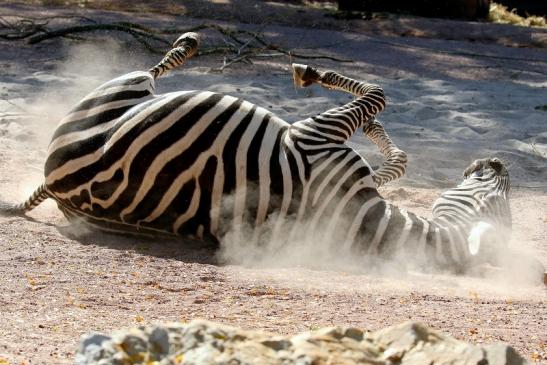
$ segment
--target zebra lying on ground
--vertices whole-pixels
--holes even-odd
[[[310,118],[289,124],[263,108],[238,98],[207,91],[181,91],[158,95],[154,94],[155,80],[170,70],[181,65],[196,52],[199,37],[194,33],[186,33],[175,42],[173,48],[158,65],[146,72],[133,72],[109,81],[87,95],[60,123],[53,136],[45,165],[45,182],[23,205],[2,204],[3,213],[24,214],[49,197],[56,201],[59,208],[69,220],[78,220],[104,231],[133,233],[152,236],[160,235],[187,236],[220,240],[227,231],[246,225],[253,228],[253,238],[264,234],[287,240],[298,230],[329,240],[335,249],[347,249],[357,254],[389,257],[397,252],[422,258],[429,264],[460,270],[476,260],[487,260],[489,243],[503,244],[511,222],[508,200],[509,176],[502,162],[496,158],[476,160],[465,172],[464,180],[459,186],[444,193],[434,206],[434,219],[425,219],[395,206],[381,197],[378,187],[405,174],[407,155],[394,144],[375,117],[386,106],[382,87],[347,78],[333,71],[321,71],[305,65],[293,64],[294,83],[303,87],[316,83],[326,88],[345,91],[357,97],[353,101]],[[366,159],[344,143],[360,128],[387,158],[382,166],[373,172]],[[267,220],[270,224],[268,233],[261,230]]]

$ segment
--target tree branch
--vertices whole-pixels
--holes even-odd
[[[179,34],[207,29],[211,29],[228,38],[224,40],[224,46],[215,45],[208,47],[204,47],[199,50],[198,55],[219,54],[224,54],[223,64],[216,71],[222,71],[234,64],[240,62],[252,63],[252,58],[263,58],[286,57],[308,59],[325,59],[340,62],[354,62],[350,60],[325,55],[297,53],[269,42],[260,33],[246,30],[233,29],[215,24],[203,24],[183,29],[172,28],[168,29],[157,29],[132,22],[100,23],[88,18],[78,17],[69,17],[65,16],[60,18],[72,18],[87,22],[92,24],[83,24],[53,29],[49,29],[49,21],[57,17],[44,18],[41,23],[31,18],[17,17],[18,21],[12,23],[0,15],[0,38],[11,40],[18,40],[27,39],[28,44],[35,44],[58,37],[65,37],[78,38],[77,34],[101,31],[110,31],[127,33],[143,46],[149,52],[159,54],[166,52],[172,43],[166,37],[173,34]]]

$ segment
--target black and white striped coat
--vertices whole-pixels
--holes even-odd
[[[406,164],[406,154],[394,145],[374,116],[386,107],[381,87],[351,79],[332,71],[322,72],[304,65],[293,65],[295,81],[300,87],[316,83],[328,88],[342,90],[355,95],[356,99],[347,104],[290,125],[262,107],[234,97],[207,91],[181,91],[158,95],[154,94],[155,80],[167,71],[183,63],[197,49],[197,34],[185,34],[175,43],[174,48],[156,67],[146,72],[134,72],[107,82],[88,95],[61,121],[52,138],[45,166],[45,182],[27,202],[18,206],[4,207],[4,211],[25,212],[46,198],[53,198],[68,219],[79,219],[102,230],[143,234],[191,235],[221,239],[225,232],[251,226],[254,238],[263,233],[290,239],[296,230],[328,240],[335,246],[364,254],[389,256],[400,251],[446,267],[463,267],[478,253],[477,239],[468,240],[480,221],[479,246],[486,232],[495,232],[501,216],[506,225],[508,181],[507,172],[499,160],[481,160],[472,167],[463,185],[444,194],[437,206],[435,219],[425,219],[394,206],[380,196],[376,187],[403,175]],[[378,171],[373,171],[365,159],[345,143],[356,130],[361,128],[387,158]],[[267,220],[269,233],[262,231]]]

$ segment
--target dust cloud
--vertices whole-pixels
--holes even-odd
[[[309,225],[305,222],[296,222],[295,218],[288,217],[279,223],[275,217],[265,222],[257,231],[247,224],[241,224],[234,227],[222,237],[221,246],[218,255],[219,260],[223,263],[241,265],[254,268],[275,268],[300,266],[312,269],[331,270],[339,270],[357,272],[364,272],[372,267],[373,262],[364,263],[362,258],[356,257],[349,248],[336,240],[325,236],[336,236],[342,232],[333,231],[327,232],[309,232]]]
[[[100,43],[88,43],[71,47],[67,49],[63,58],[51,72],[41,71],[21,78],[21,88],[28,97],[7,99],[0,106],[0,112],[6,111],[18,117],[0,121],[0,140],[3,145],[0,152],[5,156],[1,164],[12,174],[7,178],[1,180],[3,189],[0,199],[14,203],[24,201],[43,181],[43,168],[49,143],[59,121],[86,95],[98,86],[114,77],[132,71],[137,64],[145,65],[138,58],[129,55],[116,41],[105,40]]]
[[[241,266],[245,268],[265,270],[272,276],[272,271],[297,269],[293,276],[284,276],[283,283],[287,285],[292,281],[301,285],[336,290],[336,286],[355,289],[354,284],[344,282],[344,275],[352,275],[357,287],[361,281],[367,282],[374,281],[379,277],[386,286],[391,285],[399,289],[456,293],[466,296],[471,291],[479,291],[483,294],[489,294],[494,297],[505,296],[509,293],[526,298],[542,284],[544,268],[542,263],[535,258],[532,251],[523,249],[520,242],[488,242],[492,249],[488,252],[489,262],[476,262],[456,272],[439,266],[433,266],[431,258],[418,255],[413,251],[418,242],[411,242],[386,256],[369,255],[344,241],[347,234],[347,227],[340,225],[331,226],[327,229],[316,228],[311,231],[309,222],[297,222],[294,217],[285,218],[280,224],[276,217],[272,217],[256,231],[250,224],[225,222],[232,227],[223,236],[217,258],[221,264]],[[428,193],[431,204],[441,192],[429,189]],[[322,280],[313,278],[313,271],[321,272]],[[352,221],[354,217],[345,217],[338,221]],[[409,196],[413,196],[413,188],[406,188]],[[331,276],[332,282],[324,282],[326,276]],[[303,269],[305,278],[298,274]],[[332,272],[332,275],[326,275],[324,271]],[[321,224],[314,227],[327,227]]]
[[[100,45],[96,44],[84,44],[72,47],[67,52],[66,62],[61,63],[54,74],[59,76],[48,75],[54,80],[35,98],[29,104],[31,114],[40,116],[40,121],[36,118],[29,121],[38,138],[42,145],[48,144],[57,124],[78,101],[101,84],[119,75],[130,71],[124,61],[125,55],[120,45],[113,41],[106,41]]]

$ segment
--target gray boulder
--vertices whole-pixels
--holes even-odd
[[[116,365],[139,364],[169,365],[182,364],[213,364],[308,365],[337,364],[411,365],[469,364],[484,365],[503,364],[512,365],[529,364],[509,345],[499,344],[481,346],[464,343],[427,327],[420,323],[410,322],[373,332],[367,332],[354,328],[332,327],[293,336],[282,336],[256,331],[248,331],[204,320],[195,320],[187,324],[177,323],[117,331],[109,336],[101,334],[88,334],[82,338],[75,360],[77,365]]]

